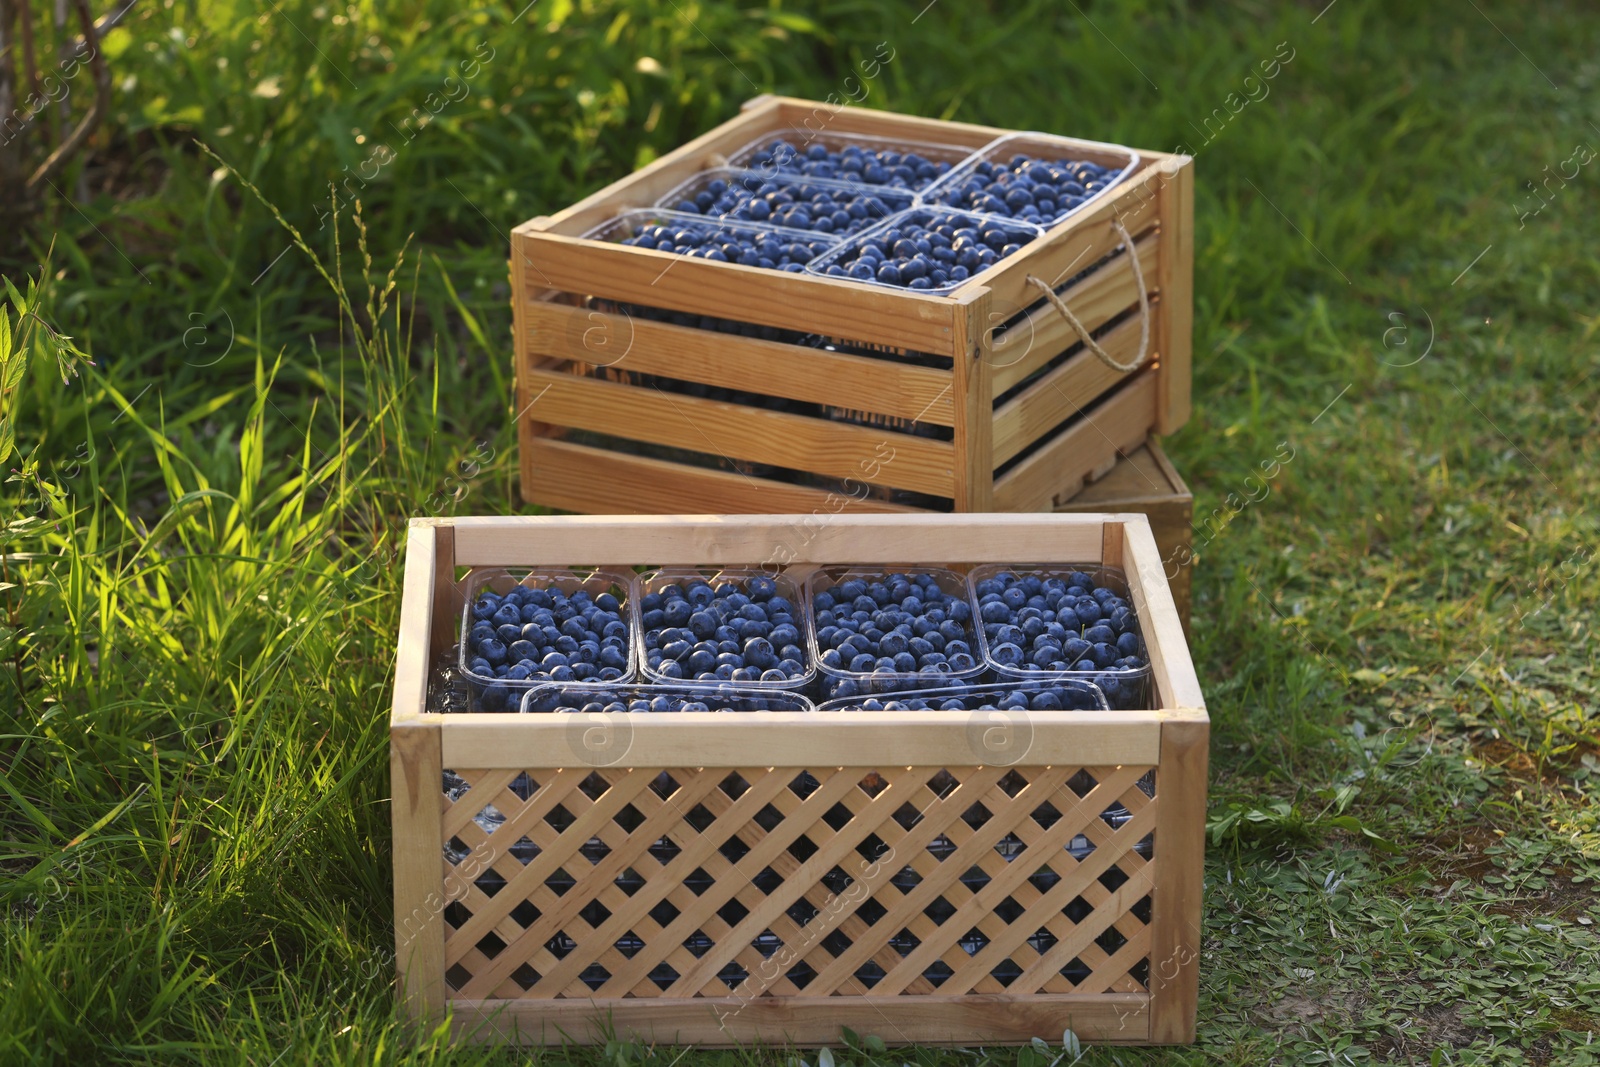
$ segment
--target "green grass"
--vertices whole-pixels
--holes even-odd
[[[518,221],[559,208],[726,118],[759,90],[825,97],[885,41],[895,56],[870,85],[866,105],[1197,153],[1195,417],[1167,446],[1197,494],[1194,649],[1215,723],[1199,1044],[1186,1050],[1091,1049],[1082,1063],[1600,1063],[1600,735],[1596,636],[1600,269],[1592,233],[1600,163],[1584,163],[1535,216],[1529,187],[1600,141],[1600,23],[1581,5],[1315,3],[897,4],[828,0],[811,5],[560,1],[472,8],[421,0],[396,6],[145,4],[107,44],[116,82],[113,126],[41,226],[37,259],[55,244],[43,293],[11,327],[32,352],[25,376],[0,392],[0,426],[15,425],[0,537],[0,787],[0,1062],[513,1063],[527,1058],[406,1036],[392,1011],[385,716],[397,619],[396,549],[411,514],[517,512],[504,236]],[[1048,1067],[1058,1052],[898,1050],[892,1031],[834,1063]],[[671,1067],[680,1051],[623,1046],[539,1054],[550,1065]],[[1204,122],[1283,41],[1293,52],[1262,98],[1204,134]],[[790,1062],[771,1051],[684,1054],[687,1065]],[[1264,498],[1246,505],[1248,476],[1293,449]],[[459,96],[421,128],[404,120],[441,90]],[[38,262],[6,269],[23,299]],[[444,80],[489,49],[465,88]],[[371,181],[326,193],[365,162]],[[95,361],[62,380],[74,345]]]

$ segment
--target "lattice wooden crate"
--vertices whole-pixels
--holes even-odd
[[[823,137],[853,134],[979,149],[1009,130],[763,96],[721,126],[564,211],[516,227],[511,250],[523,496],[530,502],[578,512],[949,511],[1041,510],[1153,434],[1174,432],[1189,416],[1192,249],[1192,160],[1139,149],[1140,163],[1128,177],[1020,251],[949,296],[717,262],[579,238],[624,211],[649,205],[686,179],[768,133],[799,127]],[[1043,295],[1042,281],[1068,305],[1111,360],[1129,366],[1144,349],[1146,363],[1127,373],[1101,361]],[[1065,139],[1082,158],[1107,161],[1107,146]]]
[[[1148,524],[1141,515],[840,516],[786,515],[415,520],[410,531],[391,739],[397,957],[402,994],[418,1019],[452,1014],[458,1036],[527,1043],[604,1041],[609,1033],[665,1044],[837,1043],[842,1025],[898,1043],[1020,1043],[1072,1029],[1081,1039],[1133,1043],[1191,1041],[1194,1027],[1208,719]],[[1139,712],[885,712],[608,715],[430,714],[427,669],[456,637],[465,569],[570,564],[745,564],[770,558],[775,544],[797,545],[795,567],[838,562],[1093,562],[1124,569],[1149,649],[1159,710]]]

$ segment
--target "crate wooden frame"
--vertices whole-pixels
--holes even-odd
[[[763,134],[790,127],[981,147],[1011,131],[765,95],[749,102],[737,117],[563,211],[522,224],[511,233],[518,432],[525,500],[568,511],[669,513],[693,507],[726,512],[917,511],[852,482],[949,499],[953,512],[1047,511],[1062,489],[1139,446],[1152,433],[1171,434],[1189,418],[1193,237],[1193,160],[1187,156],[1141,150],[1139,168],[1101,198],[951,296],[928,295],[850,280],[788,274],[578,238],[626,209],[644,206]],[[948,370],[648,321],[583,305],[591,300],[675,310],[846,339],[874,350],[912,351],[952,360]],[[1031,274],[1057,285],[1090,268],[1061,295],[1090,331],[1125,316],[1098,341],[1120,363],[1134,359],[1141,341],[1137,289],[1127,252],[1094,266],[1121,244],[1117,221],[1132,235],[1150,295],[1150,358],[1134,373],[1119,373],[1084,349],[1037,374],[1079,342],[1075,332],[1026,280]],[[637,373],[869,412],[872,420],[913,420],[949,431],[948,440],[655,390],[630,378]],[[569,439],[574,431],[608,434],[725,461],[721,470]],[[811,474],[818,484],[798,484],[752,473],[758,463]],[[1092,142],[1076,142],[1083,158],[1112,158]],[[994,399],[1028,383],[997,407]]]
[[[404,1007],[421,1024],[450,1015],[458,1038],[522,1043],[603,1042],[608,1032],[649,1042],[726,1046],[753,1042],[838,1043],[841,1026],[917,1044],[1023,1043],[1070,1029],[1087,1041],[1185,1043],[1194,1037],[1209,720],[1149,524],[1141,514],[893,516],[635,516],[414,519],[409,530],[391,726],[391,773],[397,978]],[[456,639],[462,570],[584,561],[601,564],[746,564],[782,542],[796,543],[798,563],[1094,561],[1124,569],[1144,628],[1160,711],[1014,713],[995,760],[979,760],[972,717],[951,713],[857,712],[798,714],[637,716],[576,725],[573,716],[428,713],[428,665]],[[1054,923],[1069,890],[1094,909],[1030,967],[1036,992],[1008,992],[984,970],[996,957],[979,952],[959,994],[940,995],[919,975],[929,956],[912,955],[879,992],[865,990],[841,961],[824,997],[773,980],[712,996],[717,947],[703,967],[675,943],[685,930],[717,923],[717,900],[685,895],[684,870],[730,873],[717,843],[735,836],[784,880],[766,898],[754,897],[732,943],[750,968],[762,966],[747,937],[762,925],[824,966],[815,941],[835,918],[858,956],[898,962],[884,930],[859,917],[868,898],[901,909],[929,952],[961,964],[966,957],[949,943],[969,919],[995,944],[1006,937],[992,906],[1003,894]],[[608,879],[667,831],[690,857],[636,891],[646,900],[674,900],[681,917],[658,943],[682,980],[655,996],[608,940],[640,911]],[[874,831],[905,841],[924,883],[905,895],[858,859],[863,894],[838,916],[820,873]],[[597,900],[615,919],[584,948],[623,984],[624,995],[597,996],[539,944],[534,929],[547,918],[560,927]],[[482,861],[508,882],[498,905],[480,888],[477,862],[463,871],[442,855],[446,842],[481,849],[487,838],[472,817],[489,801],[506,815]],[[1077,831],[1097,847],[1047,892],[1023,884],[1043,856],[1060,865],[1063,841]],[[908,827],[884,818],[942,771],[961,783]],[[1069,798],[1060,820],[1044,828],[1029,797],[1068,797],[1060,785],[1081,768],[1097,783],[1081,805]],[[957,891],[961,920],[918,921],[906,901],[928,886],[938,899]],[[557,862],[594,863],[595,877],[554,896],[536,880]],[[628,731],[614,758],[577,757],[595,728]],[[1073,951],[1094,972],[1071,993],[1047,974]],[[505,979],[513,964],[531,963],[555,984],[537,997]],[[783,927],[779,909],[803,896],[815,910],[805,932]],[[956,869],[981,865],[996,889],[955,890]],[[938,832],[958,848],[948,869],[919,849]],[[525,867],[502,847],[527,833],[544,851]],[[703,838],[685,822],[689,802],[707,805],[716,819]],[[451,991],[451,960],[494,988]],[[844,800],[853,818],[836,830],[818,820],[830,801]],[[1025,849],[1013,865],[996,860],[995,841],[1007,832]],[[541,907],[531,926],[507,915],[524,892]],[[455,804],[440,786],[445,767],[472,784]],[[1115,831],[1095,813],[1119,800],[1132,819]],[[807,830],[817,851],[804,861],[780,850]],[[820,783],[805,801],[783,785],[804,770]],[[664,770],[679,788],[664,807],[648,787]],[[1109,957],[1090,942],[1114,925],[1125,942]],[[770,834],[750,814],[768,800],[782,812]],[[627,803],[646,824],[622,832],[611,819]],[[1114,864],[1129,880],[1110,892],[1095,879]],[[606,841],[608,857],[574,856],[594,834]],[[491,962],[479,934],[487,928],[504,934]],[[988,805],[976,828],[961,822],[974,799]],[[559,830],[541,818],[559,803],[571,822]],[[1139,957],[1148,961],[1144,989],[1127,972]],[[737,798],[724,791],[730,772],[749,787]],[[1134,844],[1153,831],[1154,849],[1147,861]],[[1148,893],[1148,922],[1133,913],[1140,893]],[[589,797],[581,783],[592,774],[606,789]],[[1154,769],[1153,798],[1134,784]],[[996,952],[1027,958],[1027,949],[1004,944]]]

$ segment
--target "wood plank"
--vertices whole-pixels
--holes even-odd
[[[1154,764],[1159,754],[1160,714],[1147,711],[978,713],[851,711],[847,712],[769,712],[745,715],[712,712],[663,715],[620,713],[607,716],[606,767],[728,767],[771,766],[780,755],[785,767],[969,766],[983,761],[993,749],[987,735],[996,728],[1016,735],[1004,748],[1007,764]],[[490,713],[450,716],[444,724],[441,758],[447,766],[549,768],[585,765],[594,759],[585,734],[596,724],[580,717]]]
[[[801,464],[809,471],[834,477],[859,479],[876,460],[875,483],[946,497],[951,496],[955,453],[952,444],[884,429],[847,425],[838,422],[581,377],[572,374],[535,368],[525,371],[532,390],[539,396],[536,407],[540,421],[741,460],[785,466]]]
[[[1161,240],[1160,288],[1169,301],[1158,321],[1158,350],[1161,354],[1162,381],[1157,406],[1157,433],[1171,434],[1187,423],[1191,410],[1191,363],[1193,304],[1194,162],[1189,156],[1165,163],[1161,169],[1164,180],[1159,189]]]
[[[841,1045],[843,1026],[895,1045],[1028,1044],[1035,1036],[1058,1046],[1064,1029],[1071,1029],[1082,1041],[1138,1044],[1149,1040],[1148,994],[991,994],[962,996],[698,998],[692,1001],[660,999],[452,1001],[454,1037],[460,1040],[530,1045],[578,1043],[603,1044],[612,1039],[657,1044],[720,1048],[756,1044]]]
[[[1158,866],[1157,882],[1152,895],[1150,977],[1151,1001],[1151,1041],[1162,1043],[1189,1043],[1195,1039],[1201,942],[1201,918],[1208,759],[1209,723],[1203,722],[1166,722],[1162,728],[1161,760],[1157,772],[1157,801],[1159,805],[1152,862]]]
[[[1134,372],[1122,373],[1108,366],[1093,353],[1083,350],[1049,371],[994,411],[993,465],[999,465],[1011,459],[1070,418],[1091,406]],[[1141,327],[1137,320],[1130,318],[1098,340],[1113,359],[1127,364],[1137,352]]]
[[[714,385],[949,426],[954,426],[952,376],[950,371],[645,320],[621,312],[611,313],[546,301],[517,301],[525,310],[526,334],[518,340],[540,355]]]
[[[522,492],[528,502],[575,512],[652,513],[678,514],[693,508],[710,508],[720,513],[806,513],[817,522],[825,521],[840,513],[909,513],[918,510],[846,492],[835,492],[750,476],[742,473],[701,468],[651,457],[638,456],[547,438],[535,438],[522,451]],[[858,482],[851,487],[859,493],[867,492],[866,485]]]
[[[1139,374],[997,480],[995,491],[995,508],[1010,511],[1032,511],[1050,508],[1057,494],[1070,495],[1083,480],[1086,473],[1114,458],[1120,452],[1132,451],[1144,442],[1154,419],[1156,383],[1153,370],[1147,369]]]
[[[907,138],[928,143],[963,145],[975,149],[984,147],[997,138],[1019,132],[1011,129],[848,106],[833,110],[830,105],[795,97],[778,97],[779,111],[778,118],[781,125],[799,125],[803,119],[814,114],[819,106],[829,109],[829,129],[844,132]],[[1080,152],[1102,154],[1107,142],[1080,139],[1069,135],[1050,133],[1051,141]],[[1142,161],[1157,162],[1169,157],[1168,153],[1137,148]]]
[[[1158,220],[1159,199],[1150,192],[1159,171],[1148,166],[1117,187],[1110,199],[1059,223],[1042,237],[973,281],[993,290],[994,311],[1008,318],[1038,301],[1039,291],[1025,281],[1030,273],[1054,286],[1062,285],[1069,277],[1093,264],[1123,242],[1111,221],[1118,218],[1136,240]]]
[[[788,546],[796,563],[888,563],[929,559],[964,560],[971,563],[1003,563],[1017,560],[1076,562],[1097,558],[1105,516],[1034,514],[963,515],[928,513],[909,523],[904,516],[852,514],[821,516],[801,514],[738,515],[457,517],[447,520],[416,520],[425,523],[447,522],[455,528],[457,566],[505,566],[582,561],[617,566],[638,565],[753,564],[769,558],[775,545]]]
[[[1050,303],[1043,301],[1037,289],[1032,290],[1040,302],[1028,314],[994,339],[998,351],[1005,353],[996,363],[996,390],[1002,394],[1017,385],[1070,346],[1080,343],[1081,337]],[[1127,260],[1120,257],[1081,280],[1060,295],[1089,330],[1094,331],[1119,314],[1138,307],[1137,286]],[[1152,296],[1152,326],[1148,360],[1158,356],[1156,324],[1163,313],[1154,295],[1159,263],[1159,241],[1155,234],[1148,234],[1135,242]],[[1128,363],[1138,354],[1139,324],[1135,319],[1133,344],[1119,362]]]
[[[439,725],[412,721],[391,725],[390,784],[394,878],[395,954],[399,995],[407,1016],[419,1025],[442,1016],[446,996],[443,928],[441,802],[441,733]]]
[[[519,228],[512,236],[514,254],[528,258],[526,289],[513,295],[514,300],[532,299],[549,289],[808,332],[825,323],[830,334],[864,343],[953,356],[955,302],[948,297],[807,274],[796,274]]]
[[[1205,702],[1166,578],[1164,564],[1146,521],[1127,516],[1125,534],[1129,547],[1125,570],[1134,606],[1148,649],[1159,708],[1176,710],[1192,710],[1202,719],[1205,714]]]
[[[958,337],[962,338],[961,350],[954,358],[953,392],[958,401],[955,406],[953,506],[956,512],[988,512],[993,510],[993,438],[995,426],[989,342],[990,298],[987,289],[963,290],[956,321]]]
[[[434,608],[432,603],[435,577],[437,535],[431,522],[413,519],[408,526],[399,629],[396,648],[396,671],[391,710],[391,724],[398,724],[423,714],[426,709],[426,691]]]

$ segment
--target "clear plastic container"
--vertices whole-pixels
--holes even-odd
[[[803,690],[815,676],[815,662],[808,649],[809,612],[800,587],[790,575],[753,568],[673,568],[652,571],[636,578],[635,647],[641,682],[674,686],[689,684],[729,685],[762,690]],[[670,658],[675,662],[683,661],[685,676],[678,679],[649,664],[649,653],[660,644],[660,629],[687,627],[688,621],[651,620],[650,597],[673,585],[685,586],[703,581],[715,591],[728,583],[747,596],[752,579],[772,583],[772,592],[762,603],[778,596],[788,601],[796,633],[791,644],[800,652],[800,671],[780,679],[718,678],[690,665],[688,652]],[[722,597],[714,597],[700,608],[710,608],[714,621],[733,630],[738,609],[728,610]],[[740,656],[749,651],[742,638],[736,636],[729,639],[740,645]],[[772,642],[774,653],[778,653],[791,642]],[[778,668],[759,667],[764,673]]]
[[[782,257],[769,257],[774,269],[801,272],[804,263],[838,246],[840,238],[814,232],[739,220],[708,219],[700,215],[651,208],[629,210],[583,234],[583,239],[613,243],[635,240],[654,227],[667,228],[674,234],[684,234],[694,244],[676,244],[673,248],[674,254],[691,255],[710,244],[725,245],[749,242],[781,249],[793,263],[786,266]],[[706,255],[694,257],[721,261],[734,261],[725,251],[717,248],[718,257]],[[804,247],[804,253],[794,250],[796,244]],[[762,266],[758,261],[747,265]]]
[[[910,566],[898,567],[836,565],[819,568],[807,578],[804,598],[812,621],[807,634],[811,657],[816,664],[820,693],[825,700],[939,688],[976,679],[984,670],[976,630],[976,615],[967,580],[959,573],[941,568]],[[970,668],[949,668],[931,672],[926,670],[857,672],[824,664],[821,632],[828,626],[816,609],[816,597],[824,592],[834,596],[839,586],[854,580],[869,584],[886,581],[895,575],[914,575],[933,576],[940,591],[966,605],[967,620],[955,620],[963,630],[960,637],[940,636],[941,642],[959,640],[965,642],[973,662]],[[907,648],[905,654],[914,655],[914,649]]]
[[[813,702],[798,692],[727,685],[697,685],[567,686],[547,684],[532,688],[523,695],[520,708],[523,713],[614,713],[659,714],[689,711],[732,712],[808,712],[817,710]]]
[[[1044,230],[1029,223],[997,216],[983,215],[941,207],[918,206],[896,214],[877,225],[848,238],[831,250],[811,260],[805,267],[807,273],[836,280],[856,281],[898,290],[947,296],[1006,260],[1004,253],[988,266],[968,267],[968,277],[930,285],[924,288],[913,287],[909,281],[896,282],[883,280],[875,273],[870,277],[828,274],[829,268],[837,266],[848,272],[867,244],[875,244],[892,255],[895,242],[902,238],[901,229],[913,225],[926,227],[950,225],[958,229],[969,228],[984,234],[999,232],[1005,245],[1016,244],[1024,247],[1043,236]],[[1004,250],[982,242],[998,254]]]
[[[768,132],[734,153],[729,162],[732,166],[771,175],[788,174],[904,189],[915,193],[930,186],[968,160],[974,153],[973,148],[863,135],[823,129],[788,128]],[[871,162],[857,170],[839,166],[836,160],[810,158],[811,149],[819,146],[832,155],[863,153]],[[895,172],[907,154],[916,156],[934,168],[935,173],[907,175]],[[869,169],[872,163],[882,168],[883,174]]]
[[[941,688],[831,699],[818,705],[817,711],[874,710],[892,711],[913,710],[946,710],[956,712],[971,712],[985,710],[1033,710],[1104,711],[1110,708],[1104,692],[1094,683],[1078,679],[1027,679],[948,686]],[[1026,700],[1027,707],[1006,707],[1010,697]],[[1058,703],[1060,708],[1048,707],[1049,702]],[[1046,703],[1045,707],[1035,707],[1035,702]],[[1045,694],[1049,694],[1049,700],[1040,700]]]
[[[1092,564],[991,565],[978,566],[968,575],[974,607],[977,612],[980,647],[984,662],[998,680],[1023,679],[1076,679],[1094,682],[1104,691],[1111,707],[1120,710],[1147,709],[1150,703],[1150,673],[1147,651],[1129,593],[1125,577],[1121,571]],[[984,620],[984,583],[1008,574],[1021,579],[1036,578],[1042,582],[1058,578],[1071,587],[1073,573],[1087,574],[1095,586],[1111,589],[1125,604],[1136,646],[1133,653],[1119,652],[1119,659],[1132,655],[1144,661],[1142,666],[1097,668],[1093,670],[1053,669],[1046,664],[1010,661],[1006,656],[996,654],[997,645],[989,631],[1001,622]],[[1110,618],[1110,613],[1104,611],[1094,620],[1079,620],[1078,627],[1066,627],[1081,635]],[[1017,644],[1026,656],[1028,650]]]
[[[637,669],[636,644],[632,624],[632,580],[627,576],[592,568],[573,567],[510,571],[504,570],[475,571],[468,576],[465,587],[458,663],[471,699],[471,711],[515,711],[524,689],[548,681],[619,684],[635,680]],[[581,590],[594,599],[606,593],[615,598],[625,630],[621,634],[624,646],[623,660],[617,678],[600,678],[598,665],[592,678],[559,679],[540,663],[523,678],[505,678],[473,668],[480,658],[474,628],[485,621],[497,629],[496,639],[505,647],[508,666],[520,662],[510,657],[516,641],[498,633],[499,628],[510,624],[478,619],[476,609],[486,592],[502,596],[519,586],[537,590],[559,589],[565,596]],[[531,609],[518,610],[523,619],[518,628],[531,624],[529,616]]]
[[[1021,219],[1010,205],[978,205],[969,199],[966,192],[967,183],[979,175],[982,164],[1010,167],[1015,157],[1020,156],[1068,171],[1062,182],[1046,182],[1064,195],[1052,198],[1053,209],[1028,220],[1047,228],[1099,202],[1139,166],[1140,157],[1134,150],[1113,144],[1072,141],[1041,133],[1014,133],[999,138],[921,193],[919,199],[926,205],[946,205],[963,210]],[[1107,168],[1110,172],[1100,179],[1101,187],[1091,191],[1083,187],[1083,175],[1073,172],[1084,162]]]
[[[681,215],[694,214],[705,218],[755,222],[834,239],[857,233],[914,204],[913,193],[886,187],[817,179],[786,173],[770,175],[734,168],[718,168],[703,171],[681,184],[657,202],[658,207]],[[822,229],[822,216],[814,213],[817,197],[825,197],[837,206]],[[805,208],[814,221],[801,225],[781,212]],[[772,197],[787,194],[793,201],[772,208]],[[766,218],[760,212],[771,212]]]

